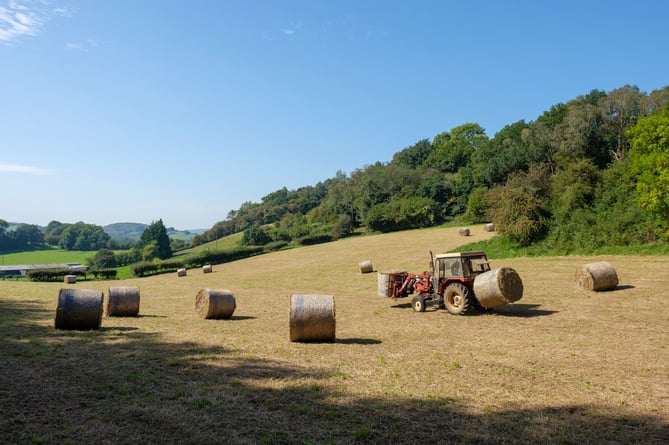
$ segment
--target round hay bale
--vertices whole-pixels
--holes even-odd
[[[60,290],[59,294],[55,320],[55,328],[69,330],[91,330],[98,329],[101,324],[103,309],[103,295],[102,291],[82,289],[65,288]]]
[[[187,272],[185,268],[181,268],[177,270],[177,275],[178,277],[182,277],[187,275]]]
[[[336,321],[335,316],[335,304],[333,295],[305,294],[292,294],[290,302],[290,341],[295,342],[333,342],[335,339]]]
[[[197,291],[195,304],[196,310],[200,318],[207,319],[227,319],[231,317],[236,307],[236,301],[234,296],[230,290],[224,289],[212,289],[206,288]]]
[[[408,272],[400,271],[393,271],[391,272],[378,272],[377,281],[377,294],[381,297],[388,297],[392,296],[392,291],[395,282],[403,282]]]
[[[75,275],[65,275],[64,278],[64,283],[67,284],[75,284],[77,280],[77,276]]]
[[[203,269],[203,273],[205,274],[213,272],[213,269],[211,265],[205,265],[201,268]]]
[[[369,273],[373,272],[373,269],[372,262],[368,260],[359,263],[360,272],[363,274]]]
[[[498,269],[494,269],[479,275],[475,278],[473,287],[475,296],[481,305],[486,308],[492,308],[504,305],[520,300],[523,293],[523,284],[521,278],[515,270],[509,267],[503,267]]]
[[[484,226],[484,230],[487,232],[493,232],[495,231],[495,227],[493,223],[489,223]]]
[[[137,316],[139,312],[140,300],[140,293],[138,287],[126,286],[119,286],[117,287],[111,287],[108,289],[107,310],[107,316]]]
[[[469,228],[463,228],[459,229],[459,235],[462,236],[470,236],[470,232],[471,233]]]
[[[584,264],[578,268],[575,274],[575,279],[578,286],[583,289],[591,291],[605,291],[615,289],[618,284],[618,277],[616,272],[612,265],[605,261]]]

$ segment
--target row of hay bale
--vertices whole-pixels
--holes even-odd
[[[202,267],[202,272],[205,274],[212,273],[213,269],[212,265],[205,265],[203,266]],[[177,270],[177,275],[178,277],[182,277],[187,276],[187,269],[185,268],[181,268]]]
[[[459,235],[462,236],[467,237],[471,235],[471,231],[469,227],[465,227],[458,230]],[[489,232],[493,232],[495,231],[495,227],[493,223],[488,223],[484,225],[484,231]]]
[[[55,328],[60,329],[90,330],[99,328],[102,320],[104,296],[102,291],[86,289],[62,288],[59,292],[55,321]],[[107,311],[107,316],[137,316],[139,312],[140,296],[138,287],[120,286],[108,288]]]
[[[289,337],[292,342],[334,341],[336,324],[334,299],[333,295],[307,294],[295,294],[290,297],[289,324]],[[102,321],[104,296],[102,291],[84,289],[62,288],[59,293],[54,328],[66,330],[98,330]],[[195,308],[199,317],[205,319],[230,319],[236,308],[236,300],[232,292],[227,289],[204,288],[198,291],[195,298]],[[137,316],[139,312],[140,293],[138,287],[109,287],[107,302],[107,316]]]

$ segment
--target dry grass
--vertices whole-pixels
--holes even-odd
[[[667,256],[632,256],[524,258],[492,261],[492,267],[512,266],[523,279],[524,295],[521,301],[478,316],[453,316],[440,309],[414,314],[407,301],[392,302],[377,295],[377,274],[360,274],[359,261],[371,260],[378,271],[397,269],[420,272],[428,268],[429,250],[441,252],[495,235],[473,225],[470,238],[460,237],[457,228],[423,230],[352,239],[280,252],[216,266],[212,274],[192,269],[185,278],[170,275],[123,281],[123,285],[140,287],[142,297],[139,318],[104,317],[100,330],[88,332],[56,331],[53,326],[58,291],[64,284],[0,282],[0,443],[233,443],[237,444],[308,443],[551,443],[661,444],[669,442],[669,325]],[[334,343],[297,344],[289,341],[289,300],[295,293],[335,295],[337,335]],[[586,292],[576,286],[573,274],[581,263],[608,260],[617,270],[621,285],[611,292]],[[202,320],[195,311],[195,295],[200,288],[222,288],[233,291],[237,306],[231,320]],[[105,291],[119,282],[91,282],[72,285]]]

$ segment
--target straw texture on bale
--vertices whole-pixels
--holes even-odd
[[[369,273],[373,272],[373,266],[371,261],[367,260],[359,263],[360,271],[363,274]]]
[[[139,312],[140,302],[140,293],[138,287],[126,286],[119,286],[117,287],[111,287],[108,289],[107,310],[107,316],[137,316]]]
[[[407,272],[399,271],[393,271],[389,272],[378,272],[377,281],[377,292],[378,296],[383,297],[392,297],[392,290],[395,282],[403,281],[407,274]]]
[[[91,330],[98,329],[101,324],[103,309],[103,292],[94,290],[65,288],[60,290],[59,294],[55,320],[55,328],[69,330]]]
[[[76,275],[65,275],[64,278],[64,283],[67,284],[75,284],[77,279]]]
[[[203,269],[203,273],[210,273],[214,270],[213,269],[211,265],[204,265],[202,269]]]
[[[471,233],[469,228],[463,228],[459,229],[459,235],[462,236],[469,236],[470,234]]]
[[[618,276],[613,266],[609,263],[604,261],[581,265],[576,271],[575,278],[577,285],[582,289],[593,291],[605,291],[615,289],[618,284]]]
[[[307,294],[292,294],[290,302],[290,341],[295,342],[333,342],[335,339],[336,323],[334,297],[331,295]]]
[[[484,230],[487,232],[493,232],[495,231],[495,227],[493,223],[489,223],[484,226]]]
[[[182,277],[187,275],[187,272],[185,268],[181,268],[177,270],[177,275],[178,277]]]
[[[512,303],[521,299],[523,294],[523,284],[521,278],[515,270],[509,267],[503,267],[498,269],[494,269],[479,275],[475,278],[473,287],[475,296],[481,305],[486,308],[492,308]]]
[[[207,319],[227,319],[231,317],[236,308],[236,301],[234,296],[230,290],[224,289],[214,289],[206,288],[197,291],[195,304],[196,310],[200,318]]]

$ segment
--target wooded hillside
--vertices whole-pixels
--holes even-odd
[[[335,177],[294,190],[279,189],[263,197],[260,203],[247,202],[193,241],[196,246],[235,232],[250,231],[250,242],[327,240],[348,236],[358,228],[383,232],[431,226],[454,220],[467,224],[493,221],[499,233],[514,243],[525,246],[538,243],[566,252],[606,245],[646,244],[665,241],[669,228],[669,162],[669,87],[644,93],[634,86],[625,86],[609,92],[593,90],[566,103],[554,104],[533,122],[517,121],[506,126],[491,138],[478,123],[466,123],[396,152],[390,162],[379,162],[359,168],[349,174],[339,171]]]

